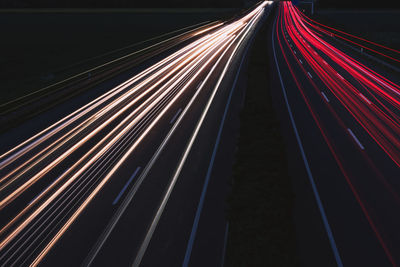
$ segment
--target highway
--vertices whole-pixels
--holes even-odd
[[[233,20],[210,25],[201,32],[196,40],[186,43],[157,62],[153,62],[134,75],[87,103],[3,152],[0,158],[0,266],[197,266],[204,265],[207,260],[197,248],[204,249],[198,242],[208,234],[198,237],[197,230],[214,219],[202,216],[203,207],[207,201],[207,189],[213,178],[214,163],[229,109],[245,55],[256,31],[271,8],[273,2],[265,1]],[[225,229],[225,225],[217,231],[219,243],[209,247],[215,255],[209,258],[207,264],[219,265],[223,260]],[[222,189],[227,185],[219,182]],[[221,202],[225,196],[221,194]]]
[[[0,123],[4,125],[0,130],[3,132],[20,124],[30,118],[35,117],[54,106],[58,106],[73,97],[88,91],[98,84],[103,84],[119,74],[124,73],[136,66],[139,70],[142,65],[151,63],[140,64],[158,57],[162,57],[163,52],[178,48],[181,43],[192,41],[221,24],[219,20],[210,23],[206,22],[188,27],[169,33],[126,47],[116,50],[107,53],[66,67],[63,70],[55,71],[65,78],[54,83],[8,102],[0,105]],[[69,76],[65,76],[68,72],[73,74]],[[135,47],[137,49],[133,52],[130,50]],[[120,82],[125,78],[120,78]],[[97,94],[92,92],[93,96]]]
[[[331,37],[328,29],[309,19],[289,2],[281,2],[271,34],[274,66],[277,73],[279,96],[281,98],[280,111],[287,113],[288,129],[293,134],[292,153],[299,153],[309,187],[319,214],[319,219],[330,251],[331,263],[327,257],[315,265],[303,261],[306,266],[359,266],[400,266],[400,234],[398,230],[400,223],[399,207],[400,203],[400,116],[399,107],[400,95],[399,76],[383,70],[361,54],[348,49],[339,48],[337,43]],[[385,55],[387,48],[378,47],[375,51]],[[309,219],[310,228],[317,227],[314,221]],[[315,252],[310,251],[308,256],[318,258]],[[399,60],[399,52],[393,49],[390,55],[396,54]],[[362,39],[362,45],[372,44]],[[313,242],[309,240],[300,240],[299,243]]]

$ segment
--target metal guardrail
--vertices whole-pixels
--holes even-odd
[[[400,68],[395,66],[376,57],[367,53],[364,49],[364,51],[361,49],[353,45],[349,44],[344,41],[338,39],[333,36],[326,34],[326,35],[330,37],[334,40],[344,45],[357,52],[358,52],[364,56],[368,57],[368,58],[373,60],[395,71],[400,73]]]

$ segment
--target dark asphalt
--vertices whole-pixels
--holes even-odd
[[[308,64],[290,38],[285,36],[287,28],[281,25],[278,17],[275,25],[272,29],[274,48],[271,53],[272,59],[275,52],[284,88],[280,85],[278,73],[275,77],[273,97],[278,111],[281,115],[288,149],[289,160],[296,198],[296,221],[299,257],[303,266],[334,266],[338,264],[333,255],[335,245],[344,266],[391,266],[390,261],[349,185],[349,181],[354,187],[395,258],[399,255],[399,236],[396,225],[400,218],[397,214],[397,204],[388,195],[388,191],[384,179],[395,192],[399,192],[398,178],[400,170],[341,104]],[[288,110],[281,90],[286,91],[288,103],[314,180],[335,243],[329,242],[326,225],[321,221],[321,213],[315,203],[315,195],[311,187],[308,175],[304,169],[304,161],[299,151],[299,145],[293,133],[293,126],[288,116]],[[342,76],[363,93],[364,89],[342,68],[317,49],[314,49]],[[365,148],[363,151],[349,133],[347,127],[351,130]],[[331,151],[335,153],[347,174],[347,181]],[[329,101],[328,103],[317,90],[324,92]],[[355,55],[356,59],[363,56]],[[350,56],[354,54],[346,51]]]
[[[41,266],[74,266],[86,264],[91,251],[99,239],[117,210],[127,199],[133,189],[138,188],[133,199],[94,259],[92,266],[123,266],[132,264],[159,207],[188,142],[234,47],[232,46],[204,85],[204,89],[182,119],[152,166],[140,184],[137,184],[147,166],[169,132],[178,120],[195,92],[208,73],[204,72],[167,112],[135,150],[120,167],[101,191],[100,196],[94,199],[51,250],[41,263]],[[234,92],[227,114],[205,197],[197,232],[189,262],[190,266],[219,266],[223,263],[226,226],[225,213],[225,201],[233,158],[235,137],[237,129],[238,111],[242,102],[243,90],[241,72],[237,72],[247,49],[256,30],[262,22],[258,22],[251,30],[239,47],[217,92],[174,187],[141,262],[141,266],[177,266],[182,265],[204,183],[229,95]],[[157,59],[152,59],[141,66],[118,76],[86,93],[45,113],[2,135],[2,151],[4,151],[68,114],[123,81],[154,63]],[[84,182],[76,181],[74,185],[85,189],[79,193],[72,193],[61,202],[36,225],[28,233],[35,235],[37,230],[46,231],[46,235],[38,237],[32,244],[23,244],[27,251],[22,259],[18,259],[18,254],[13,254],[13,258],[23,265],[32,261],[69,217],[95,186],[102,174],[108,170],[100,167],[101,172],[89,174]],[[53,179],[46,178],[21,196],[13,207],[7,207],[4,211],[7,216],[1,218],[2,224],[15,215],[15,210],[27,204]],[[117,122],[104,129],[104,135],[113,130]],[[49,176],[53,178],[61,174],[62,169],[57,169]],[[85,147],[71,156],[77,161]],[[237,83],[233,83],[238,74],[239,79]],[[85,138],[85,132],[78,137]],[[129,146],[121,144],[124,150]],[[136,175],[131,177],[138,168]]]

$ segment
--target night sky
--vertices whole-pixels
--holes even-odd
[[[121,8],[128,7],[126,8],[155,7],[170,7],[168,8],[177,7],[240,7],[244,4],[242,0],[202,0],[198,1],[190,0],[154,0],[150,1],[128,0],[0,0],[0,7],[30,7],[34,8],[53,7],[63,7],[67,8],[76,7],[90,7],[94,8],[109,7]]]
[[[167,7],[171,8],[178,7],[211,7],[215,8],[224,7],[240,7],[244,6],[244,3],[255,2],[258,1],[246,0],[164,0],[155,0],[151,1],[133,0],[0,0],[0,8],[55,8],[59,7],[66,8],[100,8],[104,7],[111,8],[137,8],[146,7],[150,8]],[[400,0],[395,0],[378,1],[370,0],[316,0],[318,6],[326,8],[400,8]]]

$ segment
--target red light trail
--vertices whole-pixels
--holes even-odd
[[[397,266],[399,252],[388,232],[383,226],[392,222],[382,220],[377,211],[371,212],[374,200],[361,186],[360,182],[351,173],[351,163],[343,160],[335,141],[332,139],[322,118],[316,111],[310,97],[312,93],[319,95],[328,111],[353,143],[357,146],[362,157],[379,183],[388,193],[391,198],[390,206],[400,208],[400,197],[387,177],[382,172],[368,154],[368,143],[362,143],[348,126],[353,120],[390,159],[397,169],[400,167],[400,119],[399,115],[400,103],[400,86],[381,75],[346,53],[337,48],[322,37],[332,33],[318,26],[324,26],[306,17],[289,2],[282,2],[280,6],[276,31],[278,42],[289,71],[297,87],[328,147],[375,235],[393,266]],[[298,72],[293,71],[296,64],[312,87],[307,86],[300,82]],[[361,38],[356,38],[391,52],[398,53],[400,52]],[[400,61],[371,48],[365,47],[393,60]],[[331,95],[339,102],[341,107],[333,106]],[[341,116],[344,110],[351,116],[351,120]],[[289,57],[296,59],[294,64],[290,62]],[[308,90],[312,88],[314,93]],[[330,95],[329,100],[326,94]]]

